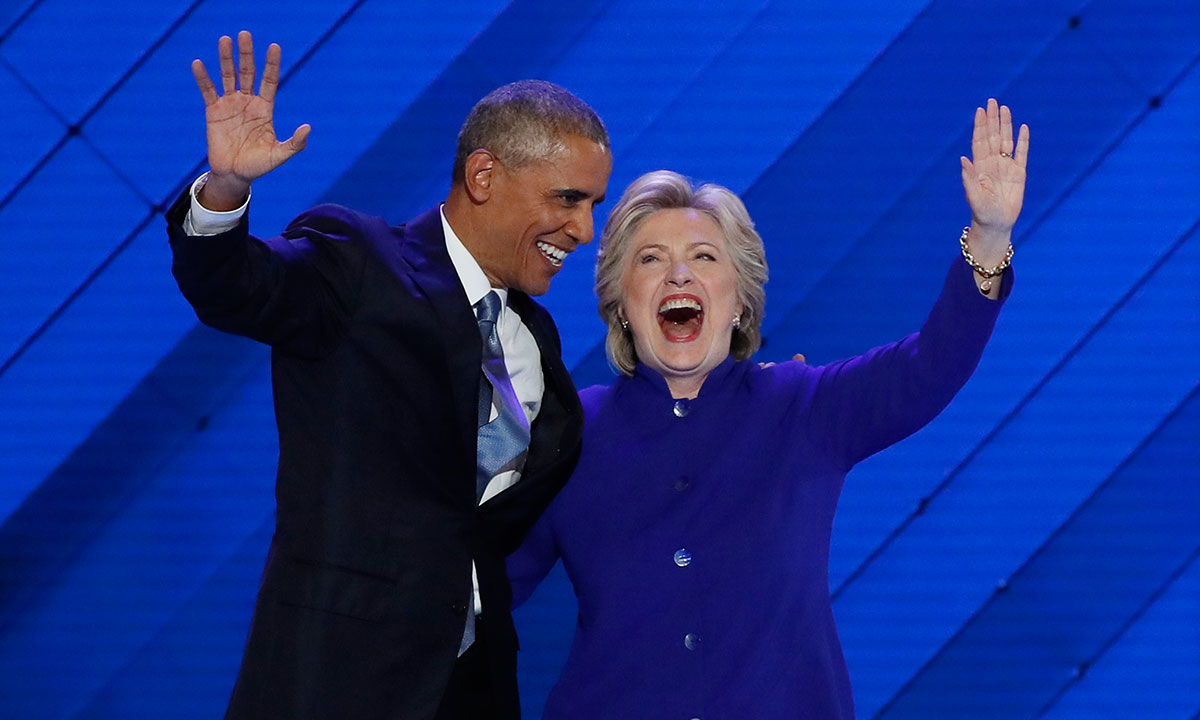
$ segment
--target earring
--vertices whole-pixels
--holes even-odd
[[[739,330],[741,321],[740,315],[735,315],[732,322],[732,326],[734,330]]]
[[[620,318],[620,323],[623,330],[628,331],[629,327],[629,325],[628,321],[622,318],[621,320]]]

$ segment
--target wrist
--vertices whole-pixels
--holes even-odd
[[[206,180],[199,189],[196,196],[197,201],[206,209],[216,212],[226,212],[235,210],[244,205],[249,194],[250,184],[232,175],[214,173],[210,171]]]
[[[959,240],[964,261],[972,268],[978,289],[986,296],[993,298],[997,297],[999,292],[999,277],[1009,268],[1014,251],[1011,242],[1006,242],[997,258],[992,257],[992,251],[995,246],[989,244],[987,254],[982,254],[978,249],[974,226],[964,228]],[[1004,237],[1011,238],[1011,233],[1007,232],[998,239],[1002,242]],[[995,242],[998,238],[988,238],[989,242]]]
[[[970,252],[981,266],[992,267],[1004,262],[1011,245],[1012,236],[1011,227],[1005,228],[998,228],[973,221],[969,228],[969,238]]]

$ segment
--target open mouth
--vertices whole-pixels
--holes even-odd
[[[551,265],[555,267],[561,267],[564,260],[568,253],[564,250],[539,240],[535,244],[538,249]]]
[[[663,300],[658,310],[658,319],[661,331],[668,340],[674,342],[688,342],[699,336],[702,327],[704,314],[702,305],[697,297],[689,295],[672,295]]]

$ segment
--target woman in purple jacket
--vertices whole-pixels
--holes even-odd
[[[940,412],[972,374],[1011,286],[1011,230],[1022,206],[1029,133],[1023,125],[1015,141],[1009,109],[992,101],[976,111],[971,160],[962,157],[962,176],[973,218],[943,289],[920,332],[855,358],[821,367],[787,363],[763,368],[747,360],[758,346],[767,272],[762,243],[741,201],[725,188],[709,185],[694,189],[684,177],[662,170],[635,180],[614,209],[601,240],[596,283],[611,362],[624,374],[611,385],[584,390],[585,436],[577,471],[508,564],[517,604],[524,600],[560,557],[580,602],[577,630],[565,669],[547,702],[546,718],[852,718],[854,709],[849,681],[832,615],[827,569],[833,515],[845,474],[859,461],[918,430]]]

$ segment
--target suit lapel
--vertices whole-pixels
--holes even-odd
[[[475,317],[446,248],[439,207],[435,207],[407,224],[404,231],[408,238],[401,245],[401,254],[415,271],[412,278],[429,300],[438,319],[443,354],[446,359],[463,448],[468,448],[472,467],[470,477],[474,478],[474,456],[476,448],[478,392],[481,369],[482,345]]]
[[[561,360],[561,349],[556,330],[547,313],[525,294],[514,290],[509,290],[509,303],[520,316],[538,344],[545,385],[539,414],[532,427],[530,451],[520,482],[496,496],[485,507],[494,502],[500,505],[513,494],[519,494],[521,488],[545,475],[559,462],[566,460],[561,449],[577,447],[582,431],[582,413],[575,387]]]
[[[474,315],[445,246],[439,209],[435,207],[407,224],[404,229],[406,237],[399,252],[414,270],[413,279],[430,301],[441,327],[442,349],[447,360],[458,423],[473,477],[476,453],[478,385],[481,372],[482,344]],[[555,328],[547,313],[522,292],[509,290],[509,302],[529,329],[538,345],[545,379],[542,408],[533,426],[529,457],[520,482],[485,503],[485,508],[505,504],[505,500],[562,460],[560,448],[577,446],[582,432],[582,415],[574,386],[561,360],[561,349]]]

